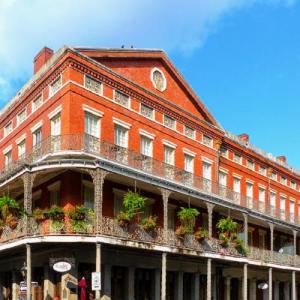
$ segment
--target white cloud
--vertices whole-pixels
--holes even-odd
[[[50,0],[28,0],[24,1],[10,0],[0,0],[0,105],[15,93],[15,83],[30,77],[32,70],[32,60],[34,56],[42,47],[46,45],[56,50],[64,44],[72,45],[120,47],[123,43],[127,46],[163,48],[168,51],[178,51],[185,52],[190,51],[202,46],[208,35],[215,30],[219,20],[225,15],[238,9],[258,3],[265,4],[291,6],[297,0],[160,0]]]

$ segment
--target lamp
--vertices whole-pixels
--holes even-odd
[[[267,287],[269,287],[267,282],[261,282],[263,283],[259,283],[257,287],[258,287],[258,289],[264,290],[269,288]]]
[[[26,273],[27,269],[26,264],[24,261],[22,268],[21,266],[20,272],[23,278],[26,279],[26,275],[27,271]]]

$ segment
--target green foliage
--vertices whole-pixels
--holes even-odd
[[[131,220],[132,219],[138,214],[142,213],[144,209],[145,205],[146,198],[143,197],[139,194],[135,192],[129,191],[124,195],[123,204],[125,208],[125,212]]]
[[[65,214],[64,209],[58,206],[54,205],[49,209],[44,211],[44,214],[46,218],[52,220],[52,221],[56,221],[63,222],[64,220]]]
[[[37,208],[33,210],[32,216],[35,220],[35,221],[39,223],[44,221],[46,219],[45,215],[45,211],[39,208]]]
[[[127,227],[130,221],[130,219],[129,215],[125,212],[121,211],[117,216],[118,224],[122,227]]]
[[[237,228],[237,222],[233,221],[233,219],[229,217],[225,218],[223,218],[219,220],[216,226],[218,230],[219,233],[227,233],[229,236],[234,233],[234,232]]]
[[[202,227],[199,227],[195,233],[195,235],[194,233],[196,239],[199,240],[203,240],[208,238],[209,237],[209,233],[207,229]]]
[[[184,235],[187,234],[186,228],[183,226],[181,225],[177,227],[175,231],[176,236],[180,238],[183,238]]]
[[[187,208],[181,207],[181,209],[177,214],[178,216],[182,227],[184,227],[186,234],[192,234],[194,230],[196,217],[199,215],[199,211],[195,208]]]
[[[234,241],[234,245],[236,249],[241,255],[246,256],[248,252],[245,246],[244,245],[244,241],[241,239],[237,239]]]
[[[220,233],[219,236],[220,243],[223,247],[227,248],[225,247],[228,247],[230,240],[229,235],[228,237],[227,233]]]
[[[89,223],[93,221],[95,217],[94,211],[92,209],[84,207],[85,206],[76,206],[75,209],[68,212],[68,215],[71,220],[71,224],[72,228],[75,232],[87,232],[89,224]]]
[[[151,215],[148,217],[144,218],[141,222],[141,223],[143,227],[146,231],[152,231],[156,228],[157,224],[157,216],[153,216]]]
[[[11,198],[7,195],[3,195],[0,199],[0,208],[1,218],[2,220],[6,220],[6,219],[9,215],[13,215],[14,216],[19,217],[24,214],[24,210],[21,208],[19,203],[15,200]]]

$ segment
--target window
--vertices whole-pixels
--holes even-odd
[[[293,221],[294,221],[295,211],[295,202],[296,201],[292,200],[290,202],[290,220]]]
[[[246,194],[247,198],[251,198],[252,200],[253,196],[253,184],[249,182],[246,182]]]
[[[113,191],[114,195],[114,217],[117,217],[120,212],[123,211],[124,211],[123,199],[125,192],[121,190],[114,189]]]
[[[51,96],[55,94],[60,88],[62,85],[62,79],[60,75],[59,78],[58,76],[50,86],[49,95]]]
[[[276,207],[276,193],[272,191],[270,193],[270,201],[271,213],[275,213]]]
[[[153,68],[151,72],[151,79],[152,83],[156,89],[157,89],[162,92],[163,91],[167,88],[166,87],[167,84],[165,76],[162,71],[157,68]]]
[[[247,167],[252,170],[254,170],[254,162],[250,160],[247,160]]]
[[[153,153],[153,142],[151,138],[147,137],[142,135],[141,138],[141,154],[146,156],[148,157],[152,157]]]
[[[42,95],[39,96],[39,97],[35,99],[32,103],[32,110],[33,112],[37,110],[38,108],[42,106],[43,102]]]
[[[141,115],[142,115],[148,118],[153,119],[154,119],[154,109],[142,103],[141,104]]]
[[[175,129],[175,125],[176,123],[174,119],[166,115],[164,115],[164,121],[163,119],[164,125],[165,126],[169,128],[174,129]]]
[[[4,137],[8,136],[11,132],[12,132],[13,128],[12,122],[8,123],[4,128]]]
[[[164,148],[164,162],[169,165],[174,165],[175,161],[175,152],[174,148],[172,148],[168,146],[165,145]]]
[[[259,249],[265,249],[265,232],[260,230],[259,231]]]
[[[85,118],[84,122],[85,129],[85,133],[88,135],[98,138],[100,137],[100,117],[88,112],[85,112]]]
[[[292,181],[291,182],[291,187],[292,189],[296,189],[296,182]]]
[[[50,193],[50,206],[55,205],[59,205],[60,203],[60,181],[57,181],[47,187]]]
[[[220,171],[219,174],[219,184],[223,186],[223,187],[227,186],[227,174],[224,172]]]
[[[168,229],[170,230],[174,230],[175,228],[175,214],[176,206],[169,204],[168,207]]]
[[[280,199],[280,209],[281,213],[280,211],[281,218],[283,218],[284,220],[285,216],[285,209],[286,201],[285,197],[281,196]]]
[[[192,138],[193,140],[195,137],[195,130],[192,128],[188,126],[185,126],[184,129],[184,134],[188,137]]]
[[[228,158],[228,150],[226,148],[222,147],[220,149],[221,156],[227,158]]]
[[[277,180],[277,174],[273,172],[272,172],[270,176],[271,179],[273,180]]]
[[[57,114],[56,116],[51,119],[51,134],[52,136],[56,136],[60,135],[61,131],[61,119],[60,114]]]
[[[116,90],[114,92],[114,101],[119,104],[126,107],[129,107],[129,96],[123,93]]]
[[[184,154],[184,170],[191,173],[194,173],[194,157],[190,155],[186,154]]]
[[[212,164],[208,162],[204,161],[203,162],[203,177],[208,180],[211,180],[212,174]]]
[[[281,183],[285,185],[287,184],[287,178],[283,176],[281,176]]]
[[[33,146],[39,145],[40,144],[42,139],[42,135],[41,128],[39,128],[33,132]]]
[[[234,153],[234,156],[233,161],[239,164],[243,163],[242,162],[242,157],[238,154]]]
[[[212,147],[213,143],[213,139],[210,137],[206,135],[203,135],[203,144],[207,146]]]
[[[94,187],[92,182],[85,180],[83,181],[84,197],[84,206],[87,208],[94,209]]]
[[[26,144],[25,139],[19,143],[18,146],[18,156],[19,158],[23,156],[24,154],[25,156],[26,150]]]
[[[259,201],[264,203],[265,201],[265,188],[259,187]]]
[[[253,206],[253,184],[249,182],[246,182],[246,194],[248,206],[250,208],[254,207]]]
[[[4,155],[5,157],[5,166],[7,166],[12,163],[12,150],[7,151]]]
[[[94,79],[89,76],[86,75],[84,84],[87,89],[93,92],[98,94],[102,94],[102,84],[98,81]]]
[[[116,145],[122,147],[127,148],[128,146],[128,129],[118,125],[115,125],[114,134],[114,141]]]
[[[241,194],[240,193],[240,185],[241,181],[240,178],[236,177],[234,177],[233,180],[233,188],[234,192]]]
[[[266,175],[267,171],[266,173],[267,169],[265,167],[261,166],[259,166],[259,173],[264,176],[266,176]]]
[[[23,109],[17,116],[17,125],[19,125],[25,121],[27,115],[26,114],[26,109]]]

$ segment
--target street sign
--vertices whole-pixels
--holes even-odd
[[[63,273],[71,270],[71,264],[65,261],[58,261],[60,262],[56,262],[53,266],[53,269],[58,272]]]
[[[92,290],[95,291],[100,291],[101,289],[101,272],[92,272]]]

